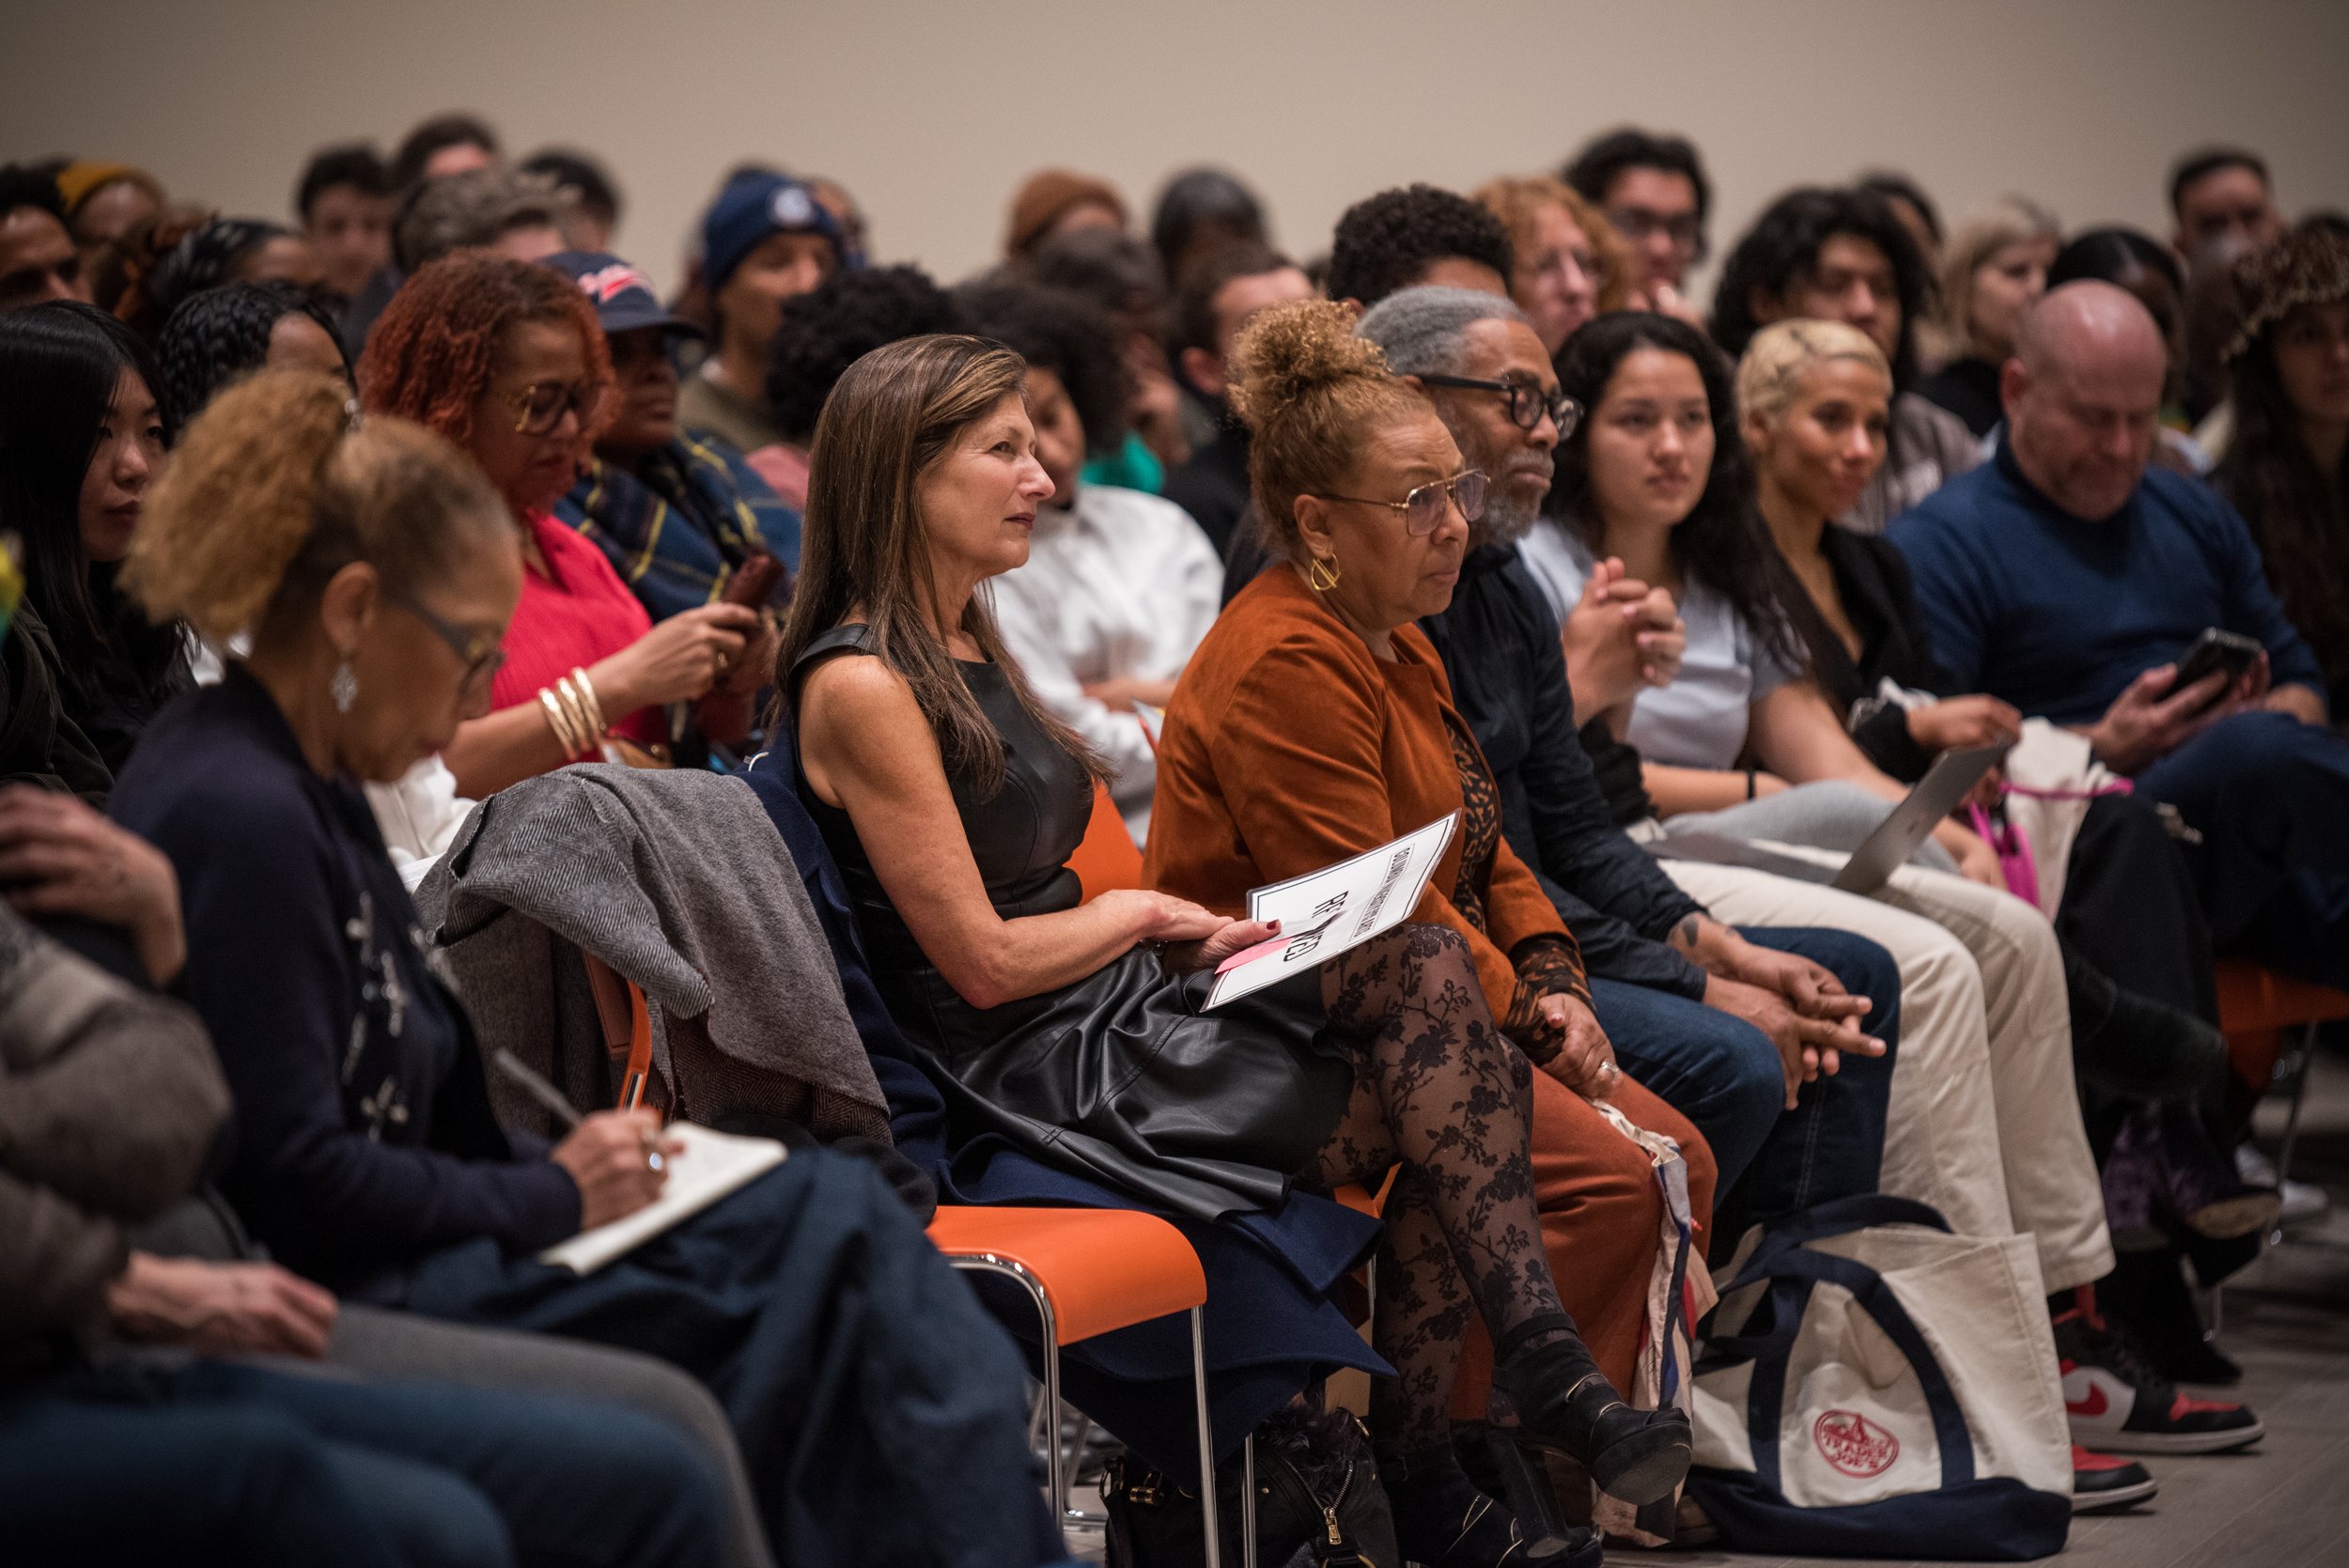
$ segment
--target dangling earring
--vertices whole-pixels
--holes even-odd
[[[1339,582],[1341,569],[1333,559],[1327,560],[1316,556],[1310,561],[1308,574],[1310,586],[1316,592],[1325,593],[1334,588]]]
[[[330,696],[338,714],[349,714],[356,702],[359,692],[358,679],[347,656],[339,664],[330,683]]]

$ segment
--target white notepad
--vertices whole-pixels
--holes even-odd
[[[680,1121],[663,1130],[684,1147],[667,1158],[668,1175],[661,1196],[649,1205],[624,1218],[583,1233],[538,1254],[538,1261],[583,1275],[594,1272],[751,1182],[786,1158],[786,1145],[773,1140],[729,1135]]]
[[[1402,923],[1412,912],[1458,826],[1461,813],[1455,810],[1412,832],[1335,864],[1249,892],[1249,919],[1282,922],[1283,933],[1221,963],[1205,1007],[1208,1010],[1283,980],[1300,970],[1313,969]]]

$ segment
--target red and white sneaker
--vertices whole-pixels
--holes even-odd
[[[2124,1508],[2150,1499],[2158,1491],[2158,1484],[2143,1465],[2112,1455],[2094,1452],[2076,1443],[2071,1447],[2074,1485],[2072,1511],[2077,1514]]]
[[[2224,1452],[2247,1446],[2263,1436],[2263,1422],[2247,1405],[2191,1399],[2152,1368],[2095,1313],[2092,1296],[2083,1288],[2077,1304],[2056,1315],[2052,1322],[2073,1442],[2101,1450],[2127,1453],[2193,1454]]]

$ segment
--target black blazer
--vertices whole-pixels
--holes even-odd
[[[1904,556],[1890,540],[1829,523],[1821,541],[1846,613],[1861,640],[1860,657],[1854,660],[1838,638],[1828,631],[1812,650],[1814,675],[1826,698],[1848,724],[1858,709],[1860,721],[1851,726],[1854,738],[1870,759],[1890,775],[1911,783],[1921,776],[1934,759],[1908,735],[1904,709],[1889,703],[1868,710],[1884,680],[1938,696],[1957,695],[1955,678],[1936,660]]]

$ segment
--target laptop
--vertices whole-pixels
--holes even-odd
[[[1957,808],[1989,769],[2004,756],[2007,748],[1996,745],[1943,752],[1924,776],[1838,868],[1719,834],[1694,831],[1656,840],[1644,846],[1654,858],[1742,866],[1866,895],[1881,888],[1897,867],[1906,863],[1943,819]]]

